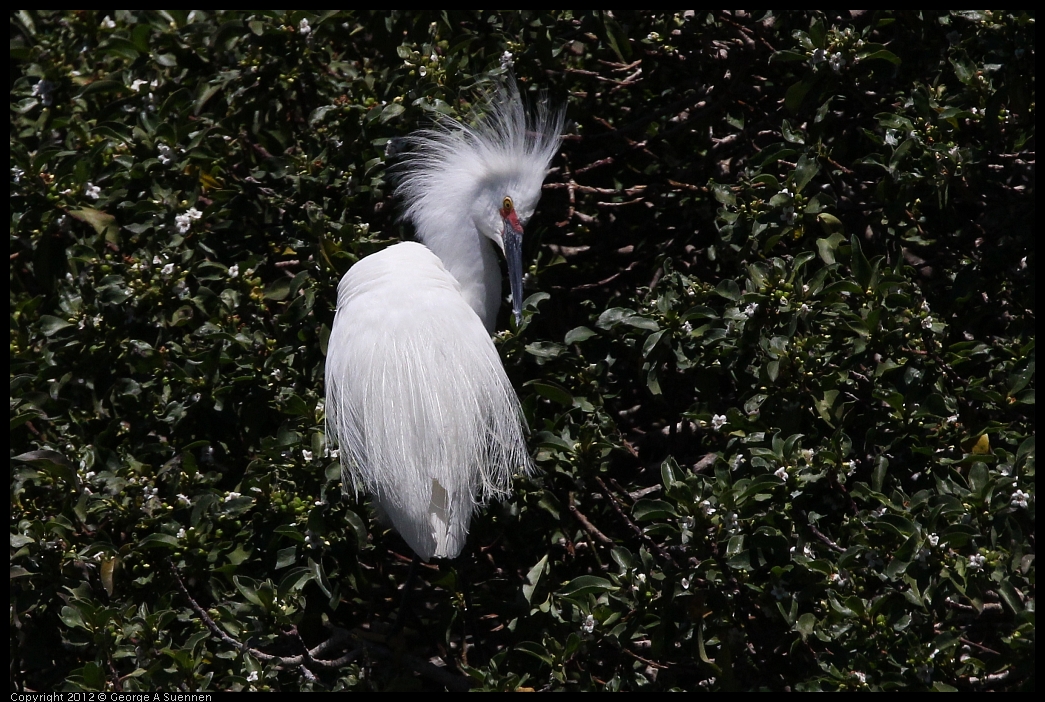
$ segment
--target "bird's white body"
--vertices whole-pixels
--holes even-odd
[[[340,447],[345,485],[370,492],[377,507],[421,558],[455,557],[464,546],[473,510],[488,498],[507,493],[513,473],[531,470],[521,409],[490,337],[501,301],[501,272],[496,250],[505,251],[506,239],[513,235],[516,260],[523,227],[536,204],[547,165],[558,143],[559,121],[542,112],[534,134],[528,127],[518,94],[513,89],[496,95],[485,127],[473,129],[454,122],[448,128],[423,132],[411,137],[415,150],[407,159],[399,191],[407,202],[406,218],[414,222],[421,243],[400,243],[357,262],[339,284],[337,310],[328,346],[326,369],[328,441]]]

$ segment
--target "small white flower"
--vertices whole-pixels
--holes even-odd
[[[313,457],[313,452],[304,448],[302,451],[303,460],[307,461],[311,461]]]
[[[862,684],[866,683],[866,674],[858,671],[852,671],[852,675],[858,682]]]
[[[933,533],[928,536],[928,541],[931,547],[935,547],[939,544],[939,537],[937,533]]]
[[[931,329],[934,322],[932,316],[926,316],[921,322],[922,328],[927,329]]]
[[[229,275],[230,279],[236,279],[239,275],[239,268],[238,264],[235,264],[229,268]]]
[[[15,183],[19,183],[21,178],[24,174],[23,170],[16,166],[10,169],[11,171],[12,178]]]
[[[986,558],[982,554],[977,553],[972,555],[968,558],[968,566],[973,569],[981,569],[986,562]]]
[[[188,506],[191,502],[187,496],[183,494],[177,494],[176,497],[177,500],[180,505]]]
[[[139,79],[135,79],[130,86],[130,89],[135,92],[139,92],[140,87],[143,85],[147,85],[148,81],[143,80]]]
[[[432,53],[429,58],[430,62],[433,63],[437,63],[439,59],[438,55],[434,53]]]
[[[684,590],[688,590],[690,586],[691,583],[689,579],[685,577],[681,579],[680,583],[683,589]]]
[[[586,618],[581,627],[583,633],[588,634],[592,633],[595,627],[595,620],[593,615],[589,614]]]
[[[240,493],[231,490],[225,498],[224,502],[229,502],[242,496]]]
[[[778,600],[782,600],[786,598],[790,593],[779,584],[777,584],[772,587],[771,594]]]
[[[890,146],[893,147],[897,146],[898,142],[897,134],[896,130],[889,129],[891,130],[887,130],[885,137],[885,143]]]
[[[86,480],[90,480],[97,474],[93,471],[89,471],[85,474],[84,479]]]
[[[804,303],[800,306],[800,312],[803,314],[807,314],[811,311],[811,307],[808,304]]]
[[[328,449],[328,456],[334,459],[339,459],[340,452],[338,448]]]
[[[812,464],[814,456],[814,451],[811,449],[801,449],[800,454],[801,458],[808,464]]]
[[[246,678],[248,682],[255,682],[259,680],[259,676],[257,671],[251,671]]]
[[[827,60],[827,55],[825,49],[815,49],[810,59],[810,63],[814,67],[823,62]]]
[[[418,68],[419,76],[423,77],[427,75],[427,71],[426,67],[422,66]]]
[[[511,68],[514,64],[514,60],[512,52],[505,50],[500,59],[500,64],[502,69]]]
[[[270,373],[272,378],[278,381],[282,379],[282,373],[281,369],[277,368]]]
[[[840,72],[841,68],[846,65],[846,60],[840,52],[836,52],[836,53],[832,55],[829,61],[831,68],[836,72]]]
[[[704,500],[700,502],[700,506],[703,512],[708,516],[715,514],[716,510],[712,505],[709,500]]]
[[[650,41],[657,41],[661,38],[660,37],[659,33],[654,31],[655,32],[651,32],[647,35],[647,39]]]
[[[781,467],[777,469],[774,473],[775,476],[782,480],[787,480],[787,472],[785,467],[781,465]]]
[[[793,198],[793,193],[786,187],[781,190],[779,194],[786,197]]]
[[[724,415],[714,414],[711,423],[713,429],[716,431],[720,430],[727,422],[727,417]]]
[[[191,207],[186,211],[185,215],[193,220],[197,220],[201,218],[202,213],[195,208]]]
[[[1009,503],[1013,507],[1025,508],[1028,506],[1030,495],[1018,489],[1013,494]]]
[[[164,165],[169,164],[173,157],[171,148],[163,143],[157,146],[158,154],[158,160]]]
[[[191,225],[191,218],[186,214],[184,214],[175,216],[175,222],[179,233],[183,234],[187,232]]]
[[[641,584],[644,584],[646,580],[646,575],[643,573],[637,573],[635,577],[637,582]]]
[[[116,26],[115,22],[112,20],[110,16],[106,15],[100,22],[101,26],[108,29],[114,29]]]
[[[311,32],[311,28],[307,19],[303,18],[299,23],[298,28],[299,33],[303,35],[307,35]]]
[[[101,195],[101,188],[89,182],[86,184],[85,193],[86,197],[97,200]]]
[[[758,307],[758,303],[751,303],[744,308],[741,313],[743,317],[748,318],[754,315],[757,311]]]
[[[180,528],[176,535],[178,539],[184,539],[186,536],[186,532],[184,528]]]
[[[167,263],[161,270],[161,274],[167,276],[171,275],[173,272],[175,267],[173,263]]]

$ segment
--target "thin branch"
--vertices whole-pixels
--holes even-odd
[[[612,545],[614,542],[591,523],[591,522],[573,503],[572,494],[571,492],[569,510],[573,515],[581,524],[589,534],[604,544]]]
[[[600,487],[602,492],[618,515],[636,534],[641,540],[663,560],[669,563],[673,561],[669,554],[657,543],[652,539],[627,516],[621,509],[617,502],[617,500],[601,477],[596,476],[596,481]]]

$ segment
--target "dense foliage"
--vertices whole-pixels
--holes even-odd
[[[312,13],[19,11],[11,16],[11,686],[23,690],[382,689],[1030,689],[1033,685],[1035,583],[1034,308],[1035,17],[1002,12],[739,13]],[[323,358],[340,276],[359,258],[411,234],[398,220],[389,172],[403,136],[442,113],[463,117],[510,70],[530,98],[566,105],[568,132],[527,235],[527,303],[520,329],[503,312],[497,344],[527,412],[538,475],[516,481],[513,497],[478,514],[463,558],[426,566],[403,598],[410,549],[374,519],[364,498],[345,495],[323,438]],[[402,599],[406,626],[392,629]]]

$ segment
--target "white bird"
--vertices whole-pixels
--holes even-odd
[[[411,135],[396,192],[405,202],[404,218],[414,225],[419,242],[399,243],[357,262],[340,281],[336,314],[329,340],[326,363],[326,421],[328,444],[339,446],[344,488],[370,493],[379,512],[422,559],[457,556],[465,544],[472,513],[489,498],[507,494],[513,473],[529,473],[533,467],[525,442],[525,426],[519,401],[506,375],[491,338],[501,301],[501,273],[497,251],[506,258],[515,320],[521,320],[523,227],[535,210],[547,170],[559,144],[563,117],[542,105],[533,119],[528,119],[516,86],[499,89],[487,102],[485,117],[473,127],[450,119]]]

